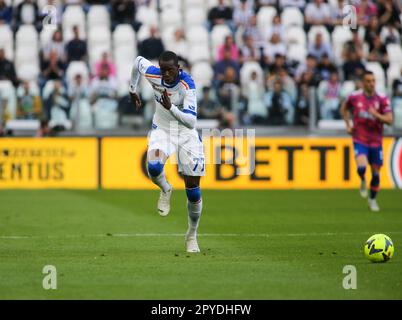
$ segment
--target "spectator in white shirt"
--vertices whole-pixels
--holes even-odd
[[[314,2],[310,3],[306,6],[305,13],[305,28],[307,32],[311,26],[318,25],[324,25],[328,28],[331,28],[332,21],[331,16],[331,11],[329,5],[321,0],[314,0]]]
[[[332,49],[330,43],[326,42],[323,41],[323,37],[321,33],[317,33],[315,37],[314,43],[310,43],[308,49],[308,54],[315,56],[318,62],[320,62],[322,57],[326,54],[332,61]]]

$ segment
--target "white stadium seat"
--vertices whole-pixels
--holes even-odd
[[[281,15],[281,19],[282,23],[285,27],[293,26],[293,25],[301,27],[303,27],[304,22],[304,18],[303,15],[300,10],[296,7],[286,7],[283,11]]]
[[[212,30],[211,33],[211,52],[212,56],[215,56],[217,49],[220,45],[224,43],[224,40],[226,36],[231,34],[231,31],[229,27],[225,25],[215,25]]]
[[[10,60],[13,60],[14,54],[14,41],[13,34],[10,27],[7,25],[0,25],[0,48],[3,48],[5,51],[6,58]]]
[[[158,16],[157,11],[151,8],[144,6],[140,6],[136,14],[136,20],[140,22],[144,25],[148,25],[148,26],[157,24],[158,18]]]
[[[87,19],[88,29],[90,30],[94,27],[104,26],[105,27],[110,28],[110,16],[106,6],[102,5],[92,5],[87,15]]]
[[[249,82],[251,75],[251,73],[255,71],[257,74],[257,80],[260,84],[262,87],[264,83],[264,74],[262,69],[259,63],[254,61],[248,61],[243,64],[243,65],[240,71],[240,79],[242,86]]]
[[[387,47],[386,47],[390,63],[399,63],[402,67],[402,48],[400,44],[388,44]]]
[[[177,27],[182,26],[182,20],[183,20],[181,11],[176,10],[178,9],[171,8],[173,9],[167,9],[162,11],[160,16],[161,28],[165,28],[169,26],[175,26]]]
[[[192,26],[185,30],[186,36],[187,41],[190,43],[203,44],[208,44],[209,42],[209,36],[208,32],[206,28],[202,26]]]
[[[287,59],[288,59],[292,61],[296,61],[301,62],[305,61],[307,55],[307,51],[306,47],[298,44],[294,44],[289,46],[286,55]]]
[[[374,73],[376,81],[376,90],[380,93],[385,95],[386,91],[385,85],[386,87],[385,78],[385,73],[380,63],[376,62],[367,62],[366,65],[366,69],[371,71]]]
[[[332,33],[332,47],[334,51],[335,63],[340,64],[343,62],[342,57],[342,52],[344,44],[348,41],[353,37],[352,33],[349,28],[341,26],[336,26],[333,32]]]
[[[196,8],[194,7],[202,8],[206,13],[206,7],[205,0],[183,0],[183,4],[186,10],[190,8]]]
[[[40,45],[41,49],[45,48],[48,45],[52,38],[54,31],[54,29],[50,28],[43,28],[39,35],[40,39]]]
[[[307,39],[306,34],[303,28],[295,26],[290,26],[285,33],[285,41],[288,46],[292,45],[296,45],[296,44],[300,46],[307,47]]]
[[[206,13],[204,9],[197,7],[193,7],[195,8],[190,8],[186,10],[185,15],[185,23],[186,27],[189,27],[197,25],[204,25],[207,19]]]
[[[30,81],[35,81],[39,75],[39,67],[38,63],[33,63],[33,60],[29,62],[21,63],[16,66],[16,73],[19,78],[23,80]]]
[[[191,64],[193,64],[200,61],[210,61],[210,56],[211,58],[209,46],[206,44],[191,44],[189,48],[189,56],[188,58]]]
[[[192,66],[191,70],[191,74],[195,82],[196,86],[196,88],[201,90],[203,87],[207,86],[211,86],[211,82],[213,78],[214,73],[210,63],[208,62],[197,62]]]
[[[259,29],[263,32],[272,25],[272,20],[275,15],[277,15],[277,11],[276,8],[268,6],[264,6],[262,7],[261,7],[257,14],[257,25]]]
[[[139,42],[141,42],[146,39],[150,36],[150,26],[152,25],[142,24],[136,35],[138,43]]]
[[[74,78],[77,74],[81,74],[84,83],[87,84],[89,83],[89,71],[87,66],[85,62],[81,61],[71,61],[66,71],[67,84],[68,83],[73,83]]]
[[[32,49],[37,48],[38,48],[38,34],[34,26],[32,25],[22,25],[18,30],[16,33],[16,45],[17,47],[21,45],[33,46],[32,47]]]
[[[86,39],[86,23],[85,14],[81,6],[77,5],[68,5],[65,10],[62,18],[63,38],[66,42],[73,38],[73,34],[72,30],[73,26],[77,25],[79,29],[80,37],[82,39]]]
[[[392,85],[394,80],[398,78],[402,75],[402,63],[391,63],[387,71],[387,84],[390,91],[392,90]]]
[[[329,43],[331,40],[330,35],[327,29],[323,26],[312,26],[309,31],[307,37],[308,35],[308,42],[313,44],[316,36],[316,34],[321,33],[323,37],[323,41]]]
[[[129,46],[128,45],[132,46],[136,46],[136,42],[135,33],[131,25],[127,24],[118,24],[113,33],[113,43],[114,47],[117,47],[123,45]]]
[[[10,115],[11,119],[15,119],[16,117],[16,94],[15,89],[11,81],[7,80],[0,80],[0,90],[3,100],[4,98],[7,102],[7,109]]]
[[[182,10],[181,1],[173,0],[159,0],[160,6],[160,8],[163,10],[168,10],[173,9],[177,11],[181,11]]]

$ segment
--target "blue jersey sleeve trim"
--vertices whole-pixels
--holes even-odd
[[[191,114],[195,116],[197,116],[197,113],[193,111],[187,109],[183,109],[182,112],[185,113]]]
[[[191,77],[191,76],[184,72],[182,72],[181,75],[181,80],[185,82],[189,87],[189,89],[195,89],[195,84],[192,78]]]
[[[160,70],[160,69],[154,66],[149,66],[146,71],[145,73],[147,74],[154,75],[161,75]]]

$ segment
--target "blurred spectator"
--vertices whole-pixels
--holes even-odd
[[[231,59],[231,57],[232,53],[230,49],[225,49],[224,51],[224,55],[223,60],[216,62],[214,66],[214,83],[216,87],[219,87],[221,82],[224,81],[226,72],[227,72],[228,67],[230,67],[234,69],[236,79],[239,79],[239,73],[240,71],[239,66],[237,62]]]
[[[336,71],[332,72],[328,81],[322,81],[319,86],[317,94],[318,96],[318,103],[319,101],[321,119],[339,119],[339,109],[341,93],[341,84],[339,80],[338,74]]]
[[[129,24],[133,26],[134,28],[135,24],[135,20],[136,6],[134,1],[132,0],[113,0],[111,6],[111,13],[112,29],[116,29],[114,28],[119,24]]]
[[[296,75],[295,73],[296,81],[299,82],[303,76],[303,74],[307,73],[309,78],[309,83],[312,85],[317,84],[319,81],[319,76],[318,65],[316,57],[312,55],[307,55],[305,63],[300,64],[296,70]]]
[[[395,106],[400,106],[398,107],[402,108],[402,68],[401,66],[400,76],[393,81],[392,86],[392,104],[395,108]]]
[[[233,127],[234,121],[234,115],[230,112],[227,111],[218,104],[218,103],[212,96],[210,87],[203,87],[203,93],[202,97],[199,101],[198,106],[198,115],[199,119],[218,119],[219,123],[218,127],[222,129],[225,128],[229,128]]]
[[[18,81],[15,70],[14,65],[15,64],[11,61],[6,59],[5,54],[5,50],[2,48],[0,48],[0,80],[8,80],[12,82],[14,86],[18,86]]]
[[[220,104],[226,111],[230,111],[235,112],[235,105],[237,102],[240,95],[239,80],[238,75],[235,68],[231,66],[227,66],[224,72],[223,77],[219,84],[218,91],[218,100]]]
[[[357,24],[360,26],[366,27],[368,25],[369,21],[373,16],[377,16],[377,8],[375,4],[370,0],[359,0],[359,1],[356,5],[355,3],[357,18]]]
[[[329,5],[322,0],[315,0],[307,4],[304,14],[305,14],[305,28],[307,32],[311,26],[318,25],[325,25],[329,30],[332,27],[331,12]]]
[[[211,29],[216,25],[222,24],[226,24],[230,27],[233,27],[232,22],[233,15],[233,11],[231,7],[225,4],[225,0],[218,0],[218,4],[210,9],[208,13],[208,20],[210,29]]]
[[[270,40],[264,49],[264,55],[269,59],[265,59],[265,64],[269,64],[270,62],[274,61],[276,55],[286,55],[286,45],[282,42],[280,37],[278,33],[273,33]]]
[[[282,23],[280,15],[275,15],[273,18],[271,27],[270,28],[266,30],[266,34],[264,38],[268,40],[270,40],[271,39],[273,34],[277,34],[282,42],[285,38],[284,39],[285,33],[285,28]]]
[[[162,41],[158,34],[158,30],[156,26],[151,26],[150,29],[150,37],[146,39],[139,44],[139,51],[140,55],[150,60],[157,60],[161,54],[165,49]]]
[[[41,71],[42,69],[41,76],[40,84],[41,88],[48,80],[61,80],[64,75],[65,66],[62,61],[58,58],[58,53],[54,50],[52,50],[49,55],[49,59],[43,62],[42,64]]]
[[[359,34],[358,29],[352,29],[352,39],[346,42],[345,43],[343,48],[342,55],[343,60],[350,60],[352,54],[356,54],[359,60],[363,58],[363,43],[360,38]]]
[[[367,27],[365,28],[364,41],[370,46],[368,47],[372,47],[374,39],[380,32],[381,28],[379,21],[377,16],[372,16],[369,20]]]
[[[289,71],[289,67],[286,63],[286,59],[284,55],[278,53],[276,54],[275,55],[274,60],[269,64],[268,69],[269,75],[276,75],[283,69],[288,72]]]
[[[281,10],[287,7],[296,7],[300,9],[301,11],[305,11],[304,10],[306,4],[306,0],[279,0]]]
[[[380,36],[382,41],[385,44],[383,45],[394,44],[400,44],[401,42],[401,38],[399,33],[395,26],[391,24],[385,26],[383,26],[381,30]]]
[[[274,90],[275,82],[280,79],[283,88],[290,96],[292,100],[292,101],[296,101],[297,93],[295,81],[292,79],[284,68],[282,68],[278,70],[276,74],[268,76],[267,79],[267,87],[269,91],[273,91]]]
[[[36,2],[37,1],[29,0],[24,0],[17,6],[15,14],[15,30],[16,30],[23,24],[27,24],[34,25],[39,31],[41,28],[41,22],[39,10],[38,6]]]
[[[229,35],[225,37],[225,40],[223,44],[218,47],[217,52],[218,50],[217,55],[216,61],[220,61],[224,59],[224,54],[225,50],[230,50],[231,54],[231,60],[238,62],[239,62],[239,50],[235,43],[234,44],[233,35]]]
[[[45,106],[46,118],[52,121],[56,125],[63,125],[69,117],[70,105],[65,88],[60,80],[55,80],[53,83],[54,87],[50,94],[45,100]]]
[[[43,59],[45,60],[49,60],[50,52],[55,51],[57,55],[58,60],[63,61],[61,62],[66,62],[66,58],[65,45],[63,41],[63,37],[61,32],[60,30],[56,30],[53,34],[51,39],[45,47],[44,46],[43,53]]]
[[[264,46],[266,42],[264,39],[264,36],[261,31],[257,24],[257,17],[258,16],[254,15],[250,17],[250,22],[249,24],[245,30],[243,35],[246,36],[250,36],[252,37],[255,44],[259,48]]]
[[[317,67],[318,69],[319,75],[321,80],[327,80],[330,78],[330,74],[337,71],[337,68],[332,62],[327,54],[324,54],[321,59]]]
[[[274,91],[268,91],[265,96],[265,102],[268,109],[268,123],[272,125],[290,125],[294,123],[294,117],[295,109],[292,103],[291,97],[283,88],[281,80],[277,79],[274,83]]]
[[[381,25],[392,25],[397,29],[402,32],[401,24],[401,20],[400,16],[401,14],[401,10],[398,6],[396,2],[397,1],[389,0],[378,0],[377,3],[378,11],[378,15]]]
[[[166,45],[166,49],[169,50],[173,51],[183,60],[188,60],[189,51],[188,42],[186,41],[185,34],[182,28],[180,27],[175,30],[173,40],[168,42]]]
[[[90,97],[90,104],[93,105],[95,120],[95,126],[98,128],[112,128],[116,126],[118,122],[118,118],[117,87],[117,83],[114,77],[111,77],[109,68],[107,64],[102,64],[101,69],[100,75],[92,80],[89,93]]]
[[[315,56],[318,61],[320,62],[323,56],[325,55],[329,57],[332,61],[332,49],[330,43],[326,42],[324,42],[322,33],[317,33],[315,36],[314,43],[310,43],[308,47],[308,54],[311,55]]]
[[[95,68],[94,66],[95,73],[94,71],[95,76],[100,77],[102,70],[103,66],[107,64],[109,72],[108,76],[115,77],[116,77],[117,73],[116,70],[116,66],[114,62],[110,59],[109,60],[109,56],[108,52],[103,52],[100,60],[95,63]]]
[[[259,124],[265,123],[268,114],[267,109],[265,105],[264,98],[265,91],[263,85],[262,87],[257,78],[257,74],[254,70],[250,75],[250,79],[243,86],[243,94],[247,100],[247,111],[251,118],[252,123]]]
[[[5,117],[5,111],[7,107],[7,101],[3,95],[2,91],[0,89],[0,135],[1,137],[4,133],[4,129]]]
[[[381,39],[379,35],[378,35],[374,38],[372,47],[370,49],[367,59],[367,61],[374,62],[379,62],[384,70],[385,71],[388,69],[389,65],[389,60],[387,51],[386,47],[381,41]]]
[[[350,52],[349,55],[348,59],[345,59],[343,66],[344,80],[355,80],[356,78],[360,78],[363,73],[365,69],[365,67],[361,60],[356,52]]]
[[[87,46],[86,42],[80,39],[79,28],[76,24],[73,28],[73,31],[74,35],[73,39],[68,42],[66,46],[68,64],[72,61],[78,61],[83,60],[85,61],[87,57]]]
[[[330,6],[331,16],[332,24],[335,25],[343,25],[343,21],[346,15],[345,15],[343,11],[346,4],[347,6],[348,2],[349,1],[341,0],[337,0],[337,2],[335,3],[331,3]]]
[[[8,4],[4,1],[6,0],[0,0],[0,26],[2,21],[4,23],[10,25],[11,25],[12,20],[13,16],[13,10],[12,6],[6,5]]]
[[[17,114],[16,112],[17,119],[39,119],[41,115],[42,111],[42,102],[40,96],[37,95],[31,90],[29,82],[24,81],[18,89],[17,92]]]
[[[249,24],[251,17],[254,15],[252,7],[250,6],[248,1],[246,0],[240,0],[239,2],[239,6],[235,7],[233,14],[233,20],[236,28],[237,28],[241,27],[245,29]]]
[[[306,83],[299,85],[297,93],[297,99],[295,113],[295,124],[298,125],[308,125],[309,121],[310,98],[309,87]]]
[[[247,61],[259,61],[261,57],[261,51],[255,44],[253,37],[250,35],[246,36],[244,36],[244,44],[240,49],[240,63],[242,64]]]
[[[83,78],[81,74],[77,73],[74,77],[73,83],[69,84],[68,91],[68,96],[70,100],[71,108],[70,112],[70,116],[72,123],[73,128],[77,129],[81,127],[92,127],[92,114],[89,103],[89,90],[88,86],[84,83]]]

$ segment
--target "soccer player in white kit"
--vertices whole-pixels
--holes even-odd
[[[189,226],[185,238],[187,252],[200,252],[197,240],[197,230],[202,209],[202,201],[200,189],[200,177],[205,175],[204,153],[202,141],[195,127],[197,119],[197,104],[195,86],[191,76],[180,69],[177,55],[170,51],[164,51],[159,58],[159,67],[155,66],[146,58],[139,56],[136,59],[132,70],[129,90],[132,101],[137,108],[141,106],[141,102],[137,92],[137,88],[140,75],[144,76],[152,86],[157,104],[152,123],[152,129],[148,137],[148,150],[147,154],[148,176],[161,190],[157,208],[161,216],[167,216],[170,210],[170,200],[172,189],[165,176],[164,169],[164,164],[171,154],[177,152],[178,168],[184,179],[187,198],[188,222]]]

